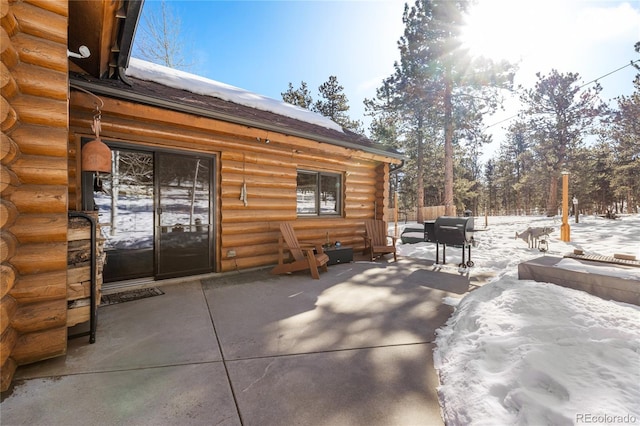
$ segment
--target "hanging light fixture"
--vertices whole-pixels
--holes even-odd
[[[111,172],[112,157],[110,148],[105,143],[101,141],[100,135],[101,127],[101,108],[104,104],[101,99],[96,97],[100,101],[101,105],[96,104],[96,112],[93,119],[92,129],[96,138],[83,145],[82,150],[82,170],[88,172],[95,172],[99,179],[99,172],[107,173]]]

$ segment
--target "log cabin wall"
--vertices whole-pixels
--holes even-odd
[[[0,260],[1,334],[0,349],[1,391],[8,388],[17,366],[64,354],[67,340],[66,309],[67,195],[68,79],[67,38],[68,12],[67,0],[0,1],[1,74],[2,112],[0,119],[2,128],[0,182]]]
[[[300,239],[325,240],[328,235],[332,242],[338,241],[357,250],[363,248],[364,220],[373,217],[383,218],[389,183],[389,158],[358,150],[350,149],[193,115],[101,96],[105,103],[102,113],[102,140],[149,147],[210,153],[216,155],[216,219],[217,229],[215,235],[216,273],[277,264],[279,225],[281,221],[295,221],[294,226]],[[296,210],[297,169],[341,173],[343,180],[343,213],[338,217],[327,216],[308,218],[297,217]],[[74,153],[79,152],[81,136],[91,136],[90,125],[92,120],[94,101],[87,95],[72,89],[70,101],[70,146],[69,189],[70,205],[81,206],[80,176],[75,171],[79,169]],[[239,199],[243,181],[247,184],[248,206]],[[236,252],[234,258],[226,255],[231,251]]]

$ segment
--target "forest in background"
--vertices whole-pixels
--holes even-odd
[[[398,208],[404,212],[415,212],[421,222],[422,207],[444,205],[449,216],[471,210],[475,215],[532,214],[556,215],[560,211],[561,172],[569,172],[570,198],[577,198],[580,214],[615,214],[640,210],[640,59],[627,64],[638,69],[632,95],[615,98],[613,107],[607,106],[600,97],[601,87],[597,80],[584,83],[578,73],[552,71],[546,75],[538,74],[534,87],[514,87],[513,79],[516,68],[514,64],[473,57],[462,46],[463,15],[471,4],[468,0],[445,1],[417,0],[413,5],[405,4],[403,16],[404,34],[397,42],[401,59],[394,64],[394,73],[382,81],[374,99],[365,100],[366,111],[372,120],[367,132],[362,123],[350,117],[348,100],[337,76],[333,75],[319,87],[315,102],[304,79],[296,89],[291,82],[282,94],[283,101],[323,114],[346,128],[368,136],[382,147],[405,153],[406,163],[392,176],[390,201],[398,195]],[[142,15],[140,52],[144,59],[178,69],[190,68],[180,34],[180,21],[163,0],[159,14]],[[503,140],[493,141],[484,120],[500,108],[506,93],[519,95],[523,108],[510,119]],[[499,142],[499,148],[485,164],[480,161],[490,142]],[[628,52],[640,53],[640,40]]]
[[[435,2],[420,0],[413,6],[406,5],[403,17],[405,31],[398,43],[401,60],[394,64],[395,72],[383,81],[374,99],[365,100],[368,114],[373,118],[368,137],[383,146],[395,149],[405,154],[408,160],[393,178],[391,192],[398,192],[399,210],[415,212],[417,207],[445,205],[448,214],[459,214],[468,209],[475,214],[544,214],[551,216],[558,214],[561,196],[559,183],[562,172],[569,172],[570,197],[578,200],[578,211],[583,214],[615,214],[625,212],[639,212],[640,196],[640,73],[635,77],[633,95],[615,98],[615,107],[610,108],[600,99],[601,85],[596,81],[583,84],[578,73],[561,73],[555,70],[546,75],[538,73],[534,88],[513,87],[514,65],[505,62],[497,63],[485,58],[473,58],[461,46],[462,15],[468,6],[468,2]],[[284,101],[321,113],[349,129],[363,133],[362,123],[348,117],[348,101],[335,75],[318,88],[319,100],[314,101],[304,80],[297,89],[291,83],[282,96]],[[523,108],[510,122],[505,136],[492,158],[483,165],[480,159],[491,139],[483,119],[500,108],[505,90],[519,95]],[[629,50],[640,54],[640,41]],[[640,70],[640,59],[628,64]],[[419,207],[416,219],[422,220]]]

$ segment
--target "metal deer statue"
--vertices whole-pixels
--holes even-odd
[[[550,227],[529,227],[524,231],[518,234],[516,231],[515,238],[517,239],[521,239],[527,243],[529,248],[538,248],[542,251],[546,251],[548,247],[547,239],[541,237],[548,237],[550,233],[554,231],[554,229]]]

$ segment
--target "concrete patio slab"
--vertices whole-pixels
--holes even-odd
[[[201,280],[167,285],[156,283],[166,294],[99,308],[97,342],[89,345],[87,336],[71,340],[67,356],[17,368],[13,388],[2,394],[0,412],[2,425],[73,425],[77,424],[196,425],[226,424],[261,425],[442,425],[436,389],[438,382],[432,359],[434,332],[445,323],[453,308],[442,303],[444,296],[459,297],[481,283],[455,271],[418,260],[404,259],[397,262],[357,262],[332,266],[315,281],[307,274],[272,276],[265,270],[223,275]]]
[[[89,425],[230,425],[241,425],[222,362],[210,363],[116,371],[101,373],[76,374],[57,377],[33,379],[16,384],[12,395],[2,402],[0,422],[4,425],[82,426]]]
[[[225,359],[236,359],[283,354],[294,354],[357,348],[433,342],[435,330],[451,315],[452,307],[442,304],[442,298],[452,293],[438,289],[453,286],[468,288],[468,280],[462,277],[445,274],[436,274],[415,264],[355,262],[350,264],[334,265],[316,281],[305,275],[284,276],[277,280],[257,281],[236,286],[222,285],[211,279],[203,283]]]
[[[432,360],[433,344],[418,344],[287,356],[273,357],[227,362],[244,426],[313,425],[360,425],[364,426],[387,425],[437,425],[442,424],[436,391],[438,381]]]
[[[119,304],[100,307],[98,311],[98,328],[96,342],[88,345],[88,337],[81,337],[70,340],[66,356],[53,359],[19,368],[15,375],[15,379],[94,372],[217,361],[222,359],[206,302],[199,282],[192,282],[161,287],[164,295]]]

